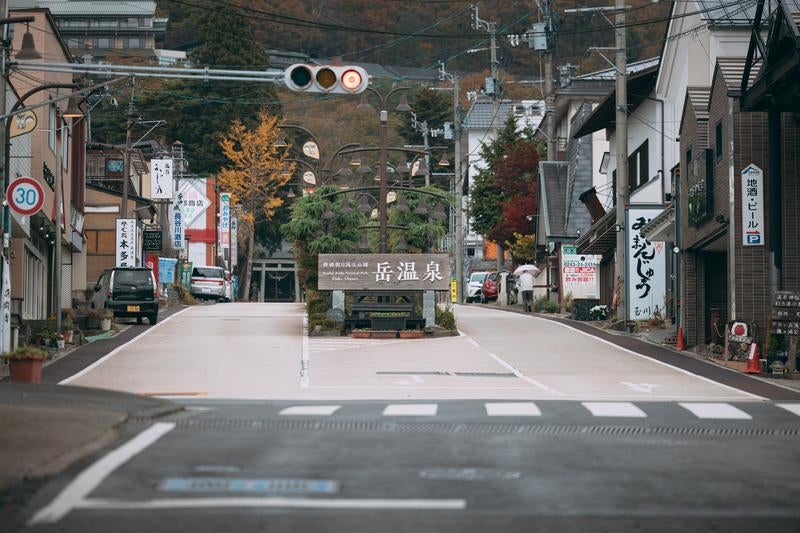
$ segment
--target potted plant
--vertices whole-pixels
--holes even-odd
[[[109,331],[111,327],[111,323],[113,316],[113,311],[109,309],[102,309],[99,314],[101,330],[104,331]]]
[[[47,356],[47,352],[39,348],[28,345],[22,345],[12,352],[4,354],[2,357],[6,359],[10,366],[11,382],[19,382],[40,383],[43,363]]]
[[[62,349],[65,347],[66,341],[64,336],[63,333],[58,333],[55,338],[56,344],[55,348]]]
[[[65,343],[71,344],[73,340],[74,329],[75,327],[74,320],[75,316],[74,312],[72,308],[65,308],[61,310],[62,318],[62,328],[61,332],[60,332],[64,339]]]
[[[365,339],[371,338],[371,333],[373,333],[369,330],[363,329],[353,329],[351,332],[352,338],[356,338]]]
[[[424,337],[424,330],[401,330],[399,333],[400,338],[405,339],[418,339]]]

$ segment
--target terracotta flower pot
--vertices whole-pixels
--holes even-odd
[[[399,332],[400,338],[409,339],[419,339],[424,337],[424,330],[403,330]]]
[[[41,383],[43,359],[9,359],[11,381],[15,382]]]
[[[353,331],[351,332],[352,338],[367,339],[371,337],[372,332],[368,331]]]

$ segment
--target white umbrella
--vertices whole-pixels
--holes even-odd
[[[518,267],[513,273],[513,275],[518,276],[525,272],[530,272],[534,276],[538,275],[541,272],[539,268],[534,265],[529,264],[525,264]]]

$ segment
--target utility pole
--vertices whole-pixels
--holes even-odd
[[[411,113],[412,117],[412,126],[414,130],[420,132],[423,137],[423,145],[425,153],[425,163],[426,167],[425,174],[425,187],[430,186],[430,144],[429,139],[431,132],[426,121],[418,121],[415,113]]]
[[[626,244],[627,239],[626,214],[629,194],[628,185],[628,145],[627,114],[628,110],[627,99],[626,22],[626,9],[625,0],[616,0],[615,4],[616,56],[616,152],[616,190],[617,194],[616,211],[616,251],[615,255],[618,298],[617,319],[627,322],[627,285]]]
[[[128,218],[128,207],[129,185],[131,163],[130,160],[130,154],[132,147],[132,130],[134,122],[134,113],[135,109],[134,105],[135,91],[135,78],[131,78],[131,92],[128,107],[126,129],[126,141],[123,156],[123,179],[122,196],[120,212],[120,218],[124,219]]]
[[[56,333],[61,334],[61,291],[63,270],[62,259],[62,230],[63,202],[62,185],[63,187],[62,154],[66,140],[66,133],[64,125],[64,118],[61,113],[60,107],[57,106],[56,124],[61,123],[56,134],[57,144],[56,156],[55,187],[55,197],[56,209],[54,259],[54,302],[56,322]]]
[[[2,215],[2,229],[0,233],[2,237],[2,262],[0,262],[0,317],[2,321],[0,325],[0,351],[6,352],[11,350],[10,333],[10,306],[11,302],[10,291],[6,294],[6,287],[10,287],[10,281],[7,277],[10,272],[10,230],[6,229],[11,227],[10,219],[11,215],[8,203],[5,197],[6,191],[4,186],[0,194],[3,198]],[[4,44],[0,49],[0,115],[5,115],[6,111],[7,78],[8,48]],[[4,179],[4,185],[10,182],[10,159],[5,157],[2,162]],[[8,0],[0,0],[0,15],[4,19],[8,18]],[[8,141],[5,137],[6,128],[4,124],[0,128],[0,147],[5,147]],[[5,24],[2,29],[2,37],[3,43],[9,43],[9,25]]]
[[[445,70],[444,63],[440,62],[440,79],[451,79],[453,86],[453,113],[454,159],[455,217],[455,238],[454,247],[457,296],[457,303],[463,303],[463,282],[464,278],[463,265],[464,248],[463,243],[463,179],[461,167],[461,128],[459,99],[460,95],[460,81],[457,74],[448,74]]]
[[[554,102],[555,98],[553,86],[553,50],[555,39],[554,22],[551,10],[550,0],[544,0],[544,6],[543,13],[545,26],[546,48],[544,55],[545,63],[545,70],[544,74],[545,82],[545,131],[547,138],[547,157],[550,162],[556,160],[557,147],[555,136],[555,116],[554,118],[555,107]]]

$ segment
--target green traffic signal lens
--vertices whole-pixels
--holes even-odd
[[[322,68],[317,72],[316,77],[317,84],[322,88],[327,90],[333,88],[337,81],[337,76],[335,72],[329,68]]]
[[[290,78],[293,83],[300,88],[305,88],[310,84],[312,80],[312,76],[311,71],[308,67],[304,66],[298,66],[292,70],[290,74]]]

